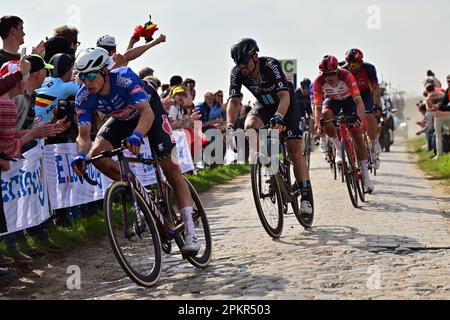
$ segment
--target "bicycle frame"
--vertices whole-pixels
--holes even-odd
[[[339,131],[340,135],[340,141],[346,143],[350,153],[352,170],[356,173],[359,171],[357,171],[356,162],[356,153],[353,144],[350,139],[351,128],[350,130],[347,125],[348,124],[347,117],[346,117],[342,115],[337,118]]]
[[[168,240],[174,239],[176,232],[185,225],[182,223],[174,228],[167,217],[169,211],[167,206],[169,205],[162,199],[165,199],[165,192],[161,185],[166,184],[161,177],[159,160],[147,159],[139,157],[135,158],[127,157],[123,154],[124,148],[120,148],[114,150],[105,152],[98,156],[93,158],[85,163],[88,164],[105,157],[111,157],[117,154],[121,178],[121,181],[126,183],[129,189],[133,205],[136,215],[136,220],[139,227],[142,227],[142,217],[138,214],[139,210],[135,193],[136,191],[147,204],[159,229],[163,230]],[[133,173],[129,165],[131,163],[140,163],[146,165],[151,165],[155,167],[156,183],[160,197],[157,197],[153,191],[144,187]],[[125,215],[126,213],[122,211],[122,215],[124,226],[124,232],[126,237],[129,238],[128,225]],[[87,177],[85,175],[85,179],[92,184]]]
[[[274,176],[278,181],[283,198],[284,203],[291,203],[293,199],[289,189],[290,189],[290,185],[289,176],[290,172],[286,172],[287,164],[293,165],[293,163],[288,159],[287,154],[285,143],[285,138],[280,135],[278,140],[280,148],[278,155],[281,153],[282,157],[283,158],[278,160],[278,171]],[[268,136],[268,145],[272,145],[272,136],[270,133]]]

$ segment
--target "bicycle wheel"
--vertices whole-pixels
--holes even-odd
[[[284,212],[281,191],[278,182],[275,176],[271,174],[270,169],[258,161],[257,164],[253,164],[251,167],[251,179],[253,196],[258,215],[265,230],[272,238],[279,238],[282,232],[283,226],[283,214]]]
[[[357,209],[358,203],[358,194],[357,188],[356,173],[354,172],[352,158],[348,146],[344,140],[341,144],[343,160],[342,161],[342,169],[345,179],[349,195],[353,206]]]
[[[188,185],[193,202],[193,218],[197,239],[200,245],[200,249],[196,256],[186,256],[186,260],[194,266],[198,268],[205,268],[209,266],[212,255],[212,240],[208,220],[201,200],[192,184],[185,178],[186,182]],[[166,202],[170,211],[170,216],[174,226],[182,223],[182,219],[181,214],[177,205],[173,190],[167,185],[165,185],[166,191],[165,193],[166,197]],[[180,249],[180,251],[184,244],[184,228],[178,231],[175,235],[175,241]]]
[[[125,182],[115,182],[110,186],[106,192],[104,200],[104,213],[107,230],[107,234],[110,241],[113,252],[122,268],[125,272],[136,284],[146,287],[151,287],[157,283],[161,274],[161,243],[159,233],[151,214],[148,206],[138,193],[135,192],[139,214],[144,221],[140,229],[137,224],[137,215],[131,199],[128,186]]]

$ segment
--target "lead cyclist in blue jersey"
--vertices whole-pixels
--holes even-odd
[[[234,125],[241,107],[240,98],[242,84],[251,92],[260,103],[258,107],[253,108],[245,121],[245,130],[254,129],[259,129],[270,124],[275,124],[274,129],[280,130],[285,136],[287,141],[286,145],[289,158],[293,163],[296,182],[294,187],[295,191],[301,192],[301,199],[300,214],[311,215],[313,211],[309,198],[311,186],[308,167],[302,155],[303,153],[301,141],[302,137],[300,108],[296,101],[293,84],[287,81],[278,60],[268,57],[258,57],[259,48],[255,40],[249,38],[245,38],[232,46],[230,55],[236,64],[231,71],[230,88],[230,99],[227,112],[228,132],[234,130]]]
[[[84,161],[89,157],[94,157],[105,151],[120,147],[122,140],[126,139],[128,148],[134,155],[138,155],[144,136],[148,135],[150,143],[157,157],[161,160],[161,166],[168,181],[173,188],[186,230],[185,243],[181,250],[184,255],[195,255],[199,250],[200,246],[196,238],[194,223],[192,217],[193,203],[188,186],[183,177],[179,166],[171,160],[171,154],[175,144],[168,118],[162,107],[160,99],[155,89],[142,83],[138,76],[128,66],[109,71],[107,67],[109,59],[108,52],[101,48],[90,48],[80,53],[75,63],[75,68],[84,86],[77,92],[75,104],[78,117],[79,133],[77,140],[78,155],[72,162],[75,173],[80,176],[85,168],[84,164],[80,171],[76,164],[79,160]],[[118,164],[108,157],[95,162],[96,168],[113,180],[120,180],[120,172]],[[95,110],[111,116],[98,133],[92,148],[90,136],[93,114]]]

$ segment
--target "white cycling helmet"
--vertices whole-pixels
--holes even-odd
[[[80,53],[76,60],[74,65],[75,69],[78,73],[82,73],[93,72],[98,71],[102,69],[107,65],[109,61],[109,57],[108,53],[105,49],[96,47],[98,48],[90,48],[85,50]]]

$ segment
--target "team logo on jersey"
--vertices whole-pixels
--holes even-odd
[[[79,90],[81,91],[76,95],[76,101],[75,101],[77,105],[80,105],[83,101],[87,100],[87,99],[89,95],[89,91],[85,88],[87,87],[83,87],[83,90]]]
[[[119,86],[126,88],[130,86],[132,83],[132,79],[128,77],[124,77],[120,75],[118,75],[116,80],[116,84]]]
[[[132,96],[133,95],[143,92],[143,90],[141,86],[140,85],[136,85],[131,92]]]
[[[133,113],[136,109],[135,107],[130,105],[127,108],[113,112],[111,114],[112,117],[121,120],[128,120],[133,114]]]
[[[167,115],[162,115],[163,124],[162,125],[162,129],[170,136],[172,143],[176,143],[175,137],[173,135],[171,125],[169,119]]]

